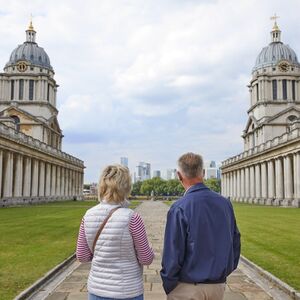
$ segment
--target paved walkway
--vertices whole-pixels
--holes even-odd
[[[141,204],[136,210],[140,213],[144,220],[148,236],[155,252],[155,260],[151,265],[144,268],[144,276],[145,300],[158,300],[167,299],[162,288],[159,272],[161,268],[161,255],[163,244],[163,238],[166,216],[168,208],[165,204],[157,201],[149,201]],[[86,300],[87,298],[86,284],[90,265],[88,264],[78,264],[78,267],[59,285],[56,288],[52,294],[45,299],[49,300]],[[239,267],[228,279],[224,300],[269,300],[273,299],[267,294],[257,285],[242,272]]]

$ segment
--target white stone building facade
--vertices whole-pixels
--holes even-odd
[[[295,52],[287,45],[281,43],[281,32],[275,21],[271,34],[271,42],[268,46],[263,48],[258,56],[252,72],[252,78],[249,85],[250,97],[250,107],[248,111],[248,121],[242,136],[244,140],[244,152],[226,160],[222,164],[222,194],[236,201],[273,205],[300,206],[300,66]]]
[[[44,49],[38,46],[36,42],[36,33],[31,22],[29,27],[26,31],[26,41],[20,45],[11,53],[9,61],[4,68],[4,72],[0,74],[0,206],[33,202],[81,198],[83,190],[83,180],[84,168],[83,161],[61,151],[63,134],[57,119],[56,94],[58,86],[54,78],[54,71],[50,63],[50,59]]]

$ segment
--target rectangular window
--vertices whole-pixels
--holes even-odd
[[[287,81],[285,78],[283,81],[282,79],[282,84],[283,96],[283,100],[287,100]]]
[[[272,86],[273,96],[273,100],[277,100],[277,80],[272,80]]]
[[[24,81],[25,80],[21,79],[19,81],[19,100],[23,100],[24,83]]]
[[[14,98],[14,80],[12,80],[11,83],[11,100],[15,99]]]
[[[49,103],[49,98],[50,88],[50,84],[48,84],[47,91],[47,100]]]
[[[260,85],[256,84],[256,100],[259,101],[259,86]]]
[[[33,100],[34,90],[34,80],[29,80],[29,100]]]
[[[292,80],[292,100],[295,100],[296,98],[296,92],[295,94],[296,86],[296,81],[294,80]]]

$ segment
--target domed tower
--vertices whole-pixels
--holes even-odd
[[[245,151],[280,136],[288,131],[294,123],[299,122],[300,112],[300,66],[296,54],[291,47],[281,42],[281,32],[277,24],[277,16],[270,18],[276,21],[271,32],[271,43],[262,49],[257,58],[252,73],[252,79],[249,86],[250,96],[250,108],[248,111],[249,118],[245,129],[243,133],[244,145]]]
[[[57,117],[58,111],[56,108],[56,94],[58,85],[54,79],[54,71],[50,63],[50,60],[45,50],[36,43],[36,32],[31,21],[26,33],[26,41],[15,49],[11,54],[8,62],[4,68],[4,73],[0,73],[0,122],[4,122],[8,125],[13,125],[16,129],[57,149],[61,149],[61,143],[63,135],[58,123]]]

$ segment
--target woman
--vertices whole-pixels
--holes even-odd
[[[79,261],[84,262],[92,261],[88,282],[89,300],[103,300],[118,299],[143,300],[143,272],[142,265],[148,265],[152,263],[154,256],[153,251],[149,245],[144,225],[140,216],[132,210],[126,207],[128,202],[126,199],[131,191],[131,180],[128,168],[120,165],[110,165],[105,168],[100,179],[98,197],[101,203],[88,210],[82,220],[79,232],[76,254]],[[106,219],[111,211],[112,213],[104,227],[98,238],[96,236],[100,226],[104,224]]]

